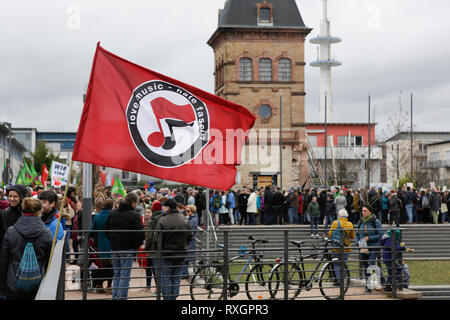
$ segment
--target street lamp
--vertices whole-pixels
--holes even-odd
[[[0,124],[1,124],[8,127],[8,156],[6,168],[6,183],[8,184],[10,181],[10,174],[11,168],[10,170],[11,158],[11,142],[12,130],[12,126],[10,122],[1,122]],[[12,171],[11,173],[11,180],[12,178]]]

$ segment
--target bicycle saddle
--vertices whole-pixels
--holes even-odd
[[[299,247],[305,242],[302,240],[300,241],[291,241],[291,243],[298,247]]]

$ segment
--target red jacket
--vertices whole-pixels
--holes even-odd
[[[299,205],[298,208],[298,214],[301,214],[302,216],[303,212],[303,196],[300,192],[298,202]]]

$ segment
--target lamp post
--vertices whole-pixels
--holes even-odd
[[[325,154],[324,173],[325,187],[328,188],[327,171],[327,143],[328,145],[327,128],[327,92],[325,92],[324,94],[324,98],[325,116],[325,121],[324,125],[325,135]]]
[[[367,190],[371,189],[370,188],[370,171],[371,165],[370,167],[371,155],[371,120],[370,116],[371,110],[371,97],[369,93],[368,98],[368,150],[367,169]]]
[[[280,169],[279,167],[280,173],[280,188],[282,189],[283,184],[282,177],[282,92],[280,89],[280,118],[279,137],[279,153],[280,163],[279,162]]]
[[[411,113],[410,117],[411,121],[411,127],[410,131],[411,139],[410,144],[411,162],[410,164],[411,168],[411,183],[415,183],[413,181],[413,93],[411,93],[411,104],[410,109],[411,107],[410,113]]]

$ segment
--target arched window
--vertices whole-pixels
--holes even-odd
[[[281,58],[283,59],[279,59],[278,66],[278,77],[279,81],[291,81],[291,60],[286,58]]]
[[[253,68],[252,67],[252,59],[248,58],[241,58],[239,61],[239,80],[242,81],[252,81]]]
[[[261,58],[259,61],[259,80],[262,81],[271,81],[272,79],[272,63],[271,59],[267,58]]]

